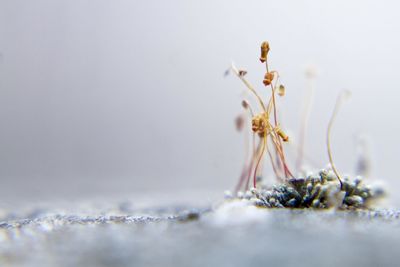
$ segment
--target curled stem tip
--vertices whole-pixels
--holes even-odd
[[[330,164],[332,168],[332,169],[339,181],[341,189],[342,189],[343,184],[342,182],[342,178],[337,169],[334,163],[332,154],[331,145],[331,137],[330,139],[331,134],[331,130],[335,120],[338,112],[344,100],[345,100],[351,95],[350,91],[346,90],[341,92],[337,98],[334,109],[329,122],[327,130],[327,138],[326,136],[327,150]]]

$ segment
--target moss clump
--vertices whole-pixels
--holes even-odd
[[[285,183],[275,185],[271,187],[259,186],[259,188],[250,190],[244,194],[238,194],[237,198],[246,198],[254,202],[256,206],[271,208],[308,208],[325,209],[333,207],[344,209],[365,209],[370,207],[371,203],[384,195],[384,191],[380,188],[371,186],[364,184],[361,178],[357,177],[351,181],[346,177],[343,181],[342,189],[334,174],[325,170],[321,170],[318,175],[305,178],[296,178],[290,179]]]

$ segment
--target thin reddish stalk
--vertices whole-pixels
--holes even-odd
[[[255,149],[255,135],[253,132],[253,153],[250,164],[248,168],[246,183],[246,191],[249,187],[250,179],[253,168],[254,162],[254,160],[259,150],[260,146],[260,143]]]
[[[246,178],[247,171],[248,169],[247,165],[244,165],[239,181],[235,188],[235,192],[237,193],[243,185],[243,183]]]
[[[272,83],[271,81],[270,87],[271,85],[272,93],[272,97],[274,113],[274,122],[276,128],[277,125],[277,113],[276,109],[275,94],[274,88]],[[266,68],[267,72],[269,72],[268,61],[266,61]]]
[[[264,134],[263,141],[263,143],[260,155],[258,160],[254,171],[253,182],[253,187],[256,188],[256,181],[258,168],[261,161],[263,157],[264,151],[265,153],[266,141],[266,134]]]

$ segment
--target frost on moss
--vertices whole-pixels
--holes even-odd
[[[324,209],[334,207],[342,209],[368,209],[374,201],[380,198],[384,195],[383,189],[379,187],[370,186],[364,183],[359,176],[352,180],[345,178],[343,181],[342,189],[334,174],[325,170],[321,170],[318,175],[313,176],[309,176],[305,178],[294,178],[290,179],[285,183],[274,185],[269,187],[261,185],[256,189],[252,189],[244,194],[239,192],[236,198],[246,198],[252,201],[256,206],[270,208],[309,208]]]

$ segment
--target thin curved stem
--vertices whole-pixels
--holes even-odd
[[[243,82],[250,91],[255,95],[258,100],[260,104],[265,113],[266,111],[267,113],[265,105],[261,98],[255,90],[253,86],[242,76],[244,75],[239,75],[239,71],[238,70],[234,65],[232,62],[231,68],[239,79]]]
[[[348,91],[343,91],[337,98],[333,112],[328,125],[327,132],[326,141],[327,145],[327,149],[329,160],[331,166],[333,171],[337,177],[340,183],[340,187],[342,190],[343,185],[341,176],[336,168],[335,163],[334,165],[333,158],[331,148],[331,143],[330,139],[331,131],[333,125],[338,112],[342,103],[344,99],[349,93]]]
[[[253,132],[253,152],[250,164],[249,164],[247,176],[246,183],[246,189],[250,188],[249,187],[250,180],[251,174],[253,169],[254,161],[258,152],[260,149],[260,147],[261,143],[258,144],[257,149],[256,146],[255,135]]]
[[[299,143],[297,153],[296,166],[296,170],[298,173],[303,164],[304,154],[305,141],[306,137],[307,126],[310,115],[311,108],[313,96],[314,94],[314,83],[312,78],[309,78],[309,84],[308,89],[309,87],[308,93],[305,97],[303,111],[301,122],[299,137]]]
[[[272,98],[274,113],[274,121],[275,127],[276,127],[278,123],[277,120],[277,112],[276,107],[275,94],[275,90],[273,85],[271,81],[270,87],[271,85],[272,94]],[[265,62],[267,72],[269,72],[268,61],[266,61],[266,64]]]
[[[268,141],[267,139],[266,149],[270,159],[273,170],[275,175],[277,179],[281,179],[281,178],[275,165],[274,160],[274,159],[268,145]]]
[[[263,155],[265,151],[266,143],[266,135],[267,137],[266,133],[264,133],[262,146],[259,158],[258,159],[254,172],[253,181],[253,187],[256,188],[256,183],[258,168],[261,161],[263,157]]]

